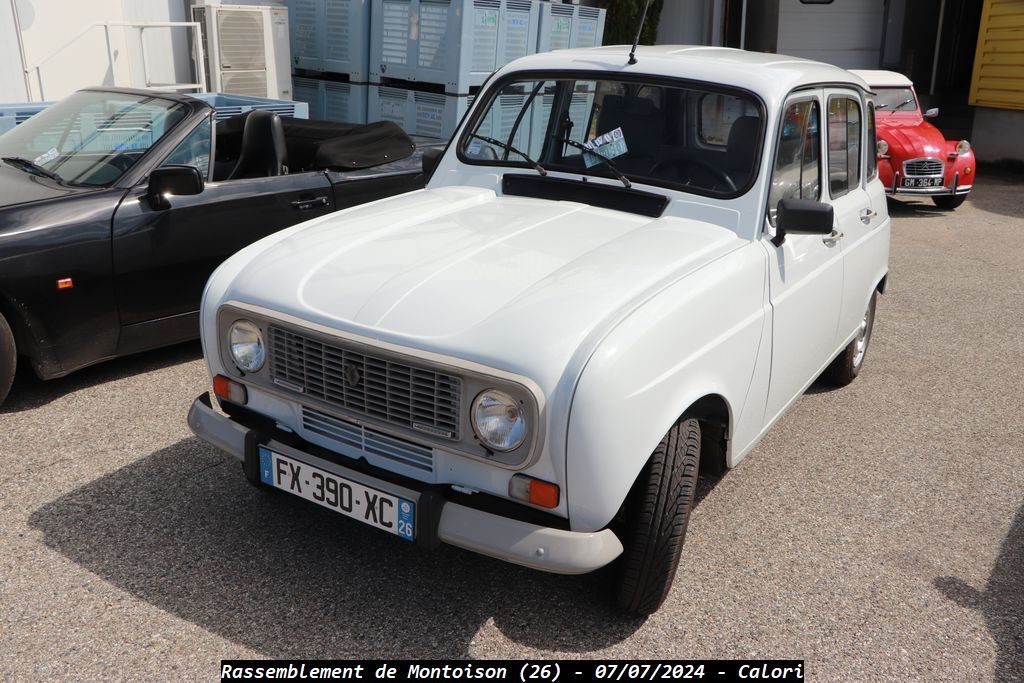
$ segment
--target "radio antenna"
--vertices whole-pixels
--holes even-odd
[[[630,51],[629,56],[628,64],[632,65],[637,63],[637,60],[635,56],[636,49],[640,39],[648,8],[653,0],[645,0],[644,8],[641,17],[634,42]]]

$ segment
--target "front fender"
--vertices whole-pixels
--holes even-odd
[[[566,449],[566,501],[573,531],[595,531],[606,527],[620,508],[638,474],[665,433],[692,404],[709,393],[721,396],[729,408],[730,434],[743,424],[763,420],[764,396],[748,397],[756,367],[771,355],[760,353],[767,310],[765,252],[753,242],[725,255],[652,297],[612,330],[598,346],[583,369],[571,402]]]
[[[955,180],[957,187],[973,186],[977,167],[973,148],[963,155],[956,155],[956,149],[957,141],[949,139],[946,143],[947,158],[945,183],[948,188],[952,189]]]

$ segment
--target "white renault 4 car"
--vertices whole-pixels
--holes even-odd
[[[885,291],[890,232],[884,189],[877,176],[874,129],[866,83],[843,69],[802,59],[709,47],[640,47],[632,64],[625,46],[543,53],[513,61],[490,78],[444,152],[427,159],[427,188],[314,219],[257,242],[225,262],[208,281],[202,305],[202,339],[220,411],[205,394],[193,403],[188,422],[197,435],[242,460],[245,476],[259,486],[281,489],[426,548],[442,542],[537,569],[572,574],[618,563],[617,601],[624,610],[650,614],[664,601],[676,573],[698,476],[736,466],[820,373],[843,385],[860,373],[871,336],[877,293]]]

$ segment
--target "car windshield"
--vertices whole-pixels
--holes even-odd
[[[712,196],[728,197],[740,195],[753,184],[764,126],[761,106],[752,94],[701,85],[670,85],[663,81],[536,78],[506,81],[490,91],[492,96],[474,115],[459,142],[460,159],[469,164],[507,165],[616,179],[628,187],[633,181]],[[592,155],[580,146],[595,150]]]
[[[48,107],[0,137],[0,156],[6,164],[41,175],[49,175],[71,184],[95,186],[106,186],[116,181],[138,161],[145,152],[186,116],[188,108],[171,100],[134,94],[93,91],[80,91]]]
[[[913,90],[909,88],[874,88],[877,95],[875,107],[876,111],[911,111],[916,110],[918,106]]]

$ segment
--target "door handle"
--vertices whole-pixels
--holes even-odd
[[[327,206],[329,199],[325,196],[321,196],[317,197],[296,200],[291,202],[292,206],[299,210],[308,210],[320,206]]]
[[[861,212],[860,217],[861,221],[866,224],[870,223],[873,218],[877,216],[877,213],[868,207]]]
[[[827,246],[831,247],[835,245],[839,239],[840,239],[844,236],[843,233],[836,230],[833,230],[830,234],[823,237],[822,242]]]

